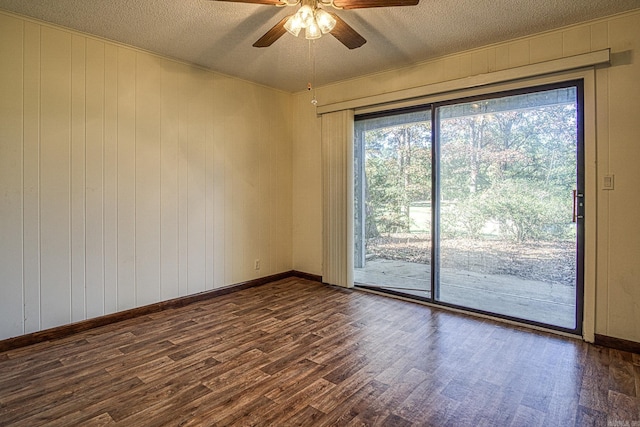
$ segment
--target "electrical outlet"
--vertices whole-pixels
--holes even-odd
[[[260,260],[258,259],[256,259],[254,265],[254,269],[256,270],[260,270]]]

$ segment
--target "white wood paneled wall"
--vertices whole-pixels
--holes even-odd
[[[291,269],[291,146],[290,95],[63,29],[0,13],[0,290],[0,339],[6,338],[261,277]],[[256,258],[261,260],[261,270],[253,269]]]

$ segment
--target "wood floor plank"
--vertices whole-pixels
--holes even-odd
[[[482,425],[484,420],[491,420],[494,424],[497,420],[496,412],[497,413],[500,400],[500,387],[490,382],[484,380],[480,380],[472,384],[473,393],[467,393],[464,399],[460,403],[453,414],[449,418],[446,424],[447,427],[455,427],[459,425]]]
[[[413,423],[395,414],[389,414],[379,425],[386,426],[405,427],[409,427],[414,425]],[[378,425],[377,423],[373,425]]]
[[[640,399],[623,394],[612,390],[609,392],[608,401],[608,407],[613,409],[607,413],[608,424],[611,425],[630,424],[633,422],[636,424],[640,424]]]
[[[296,426],[301,426],[318,425],[319,422],[326,417],[326,414],[322,412],[311,406],[306,406],[303,410],[296,413],[291,417],[287,419],[286,424],[281,425]]]
[[[337,386],[330,382],[320,378],[287,398],[288,399],[276,400],[282,396],[270,399],[278,403],[277,407],[263,412],[258,418],[259,423],[267,425],[284,425],[285,420],[289,420],[290,418],[303,411],[307,410],[309,403],[319,396],[329,392]]]
[[[44,400],[38,399],[33,406],[33,410],[29,411],[19,410],[20,414],[15,425],[35,426],[40,425],[57,425],[61,426],[78,425],[107,411],[104,402],[114,396],[127,395],[138,388],[142,383],[138,378],[107,378],[103,381],[98,381],[95,386],[91,386],[75,391],[68,391],[64,393],[52,393],[53,400]],[[6,420],[8,425],[13,425],[14,421]],[[5,421],[4,415],[0,415],[0,420]]]
[[[432,425],[444,425],[459,406],[459,402],[442,394],[442,392],[447,385],[447,382],[431,374],[421,383],[395,411],[395,413],[406,419],[416,423],[422,422]]]
[[[608,349],[593,346],[587,349],[587,361],[580,391],[579,405],[606,414],[608,406],[608,396],[610,380],[609,359],[609,354]]]
[[[273,387],[264,394],[271,400],[280,403],[291,398],[310,385],[311,379],[316,379],[318,376],[327,371],[328,367],[325,365],[320,365],[308,359],[304,359],[298,363],[299,367],[303,367],[291,381],[279,383],[276,387]],[[325,382],[327,381],[321,378],[317,380]],[[318,392],[317,388],[314,392]],[[324,389],[326,387],[320,387]]]
[[[382,426],[536,426],[630,425],[640,422],[640,356],[553,335],[362,292],[328,286],[302,279],[290,278],[104,326],[62,338],[0,353],[0,425],[25,426],[113,425],[132,426],[198,425],[279,426],[307,425]]]
[[[374,380],[371,380],[365,384],[347,399],[338,403],[327,415],[320,425],[326,426],[347,425],[355,418],[359,416],[365,417],[369,420],[364,420],[365,425],[372,423],[371,419],[375,419],[383,409],[372,404],[389,386]]]
[[[634,367],[632,363],[632,359],[630,354],[613,349],[610,349],[610,378],[609,389],[631,397],[637,397],[635,380],[634,375]]]
[[[607,417],[607,413],[603,412],[583,406],[579,406],[578,409],[575,426],[578,427],[586,426],[603,427],[608,427]]]
[[[544,427],[545,417],[546,414],[528,406],[520,405],[516,411],[511,423],[511,427]]]

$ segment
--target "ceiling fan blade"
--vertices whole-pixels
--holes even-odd
[[[267,5],[284,5],[286,4],[282,1],[278,0],[214,0],[217,1],[233,2],[242,3],[262,4]]]
[[[382,7],[407,6],[417,5],[419,2],[419,0],[335,0],[334,3],[337,7],[348,10],[349,9],[369,8]]]
[[[336,21],[336,25],[330,33],[332,35],[347,47],[347,48],[352,49],[358,48],[365,44],[366,40],[356,31],[338,16],[336,14],[330,13]]]
[[[285,22],[289,19],[291,15],[284,18],[273,27],[269,30],[259,39],[252,45],[255,47],[266,47],[270,46],[282,36],[286,33],[286,29],[284,28]]]

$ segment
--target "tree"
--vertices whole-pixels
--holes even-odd
[[[520,241],[566,236],[570,216],[570,194],[575,184],[576,146],[577,137],[576,106],[569,89],[520,95],[487,101],[441,107],[438,139],[440,147],[441,230],[443,236],[480,237],[487,223],[497,222],[504,238]],[[379,232],[408,232],[411,228],[410,207],[420,201],[431,201],[431,177],[432,153],[430,144],[431,126],[429,121],[391,126],[366,132],[366,157],[365,166],[367,193],[368,238]]]
[[[570,192],[575,184],[576,144],[576,112],[574,104],[555,104],[542,107],[471,114],[454,114],[442,123],[441,177],[443,201],[456,208],[442,215],[444,236],[466,235],[477,238],[480,223],[492,219],[498,222],[505,237],[519,241],[565,236],[567,229],[566,223],[570,217]]]
[[[373,237],[378,229],[387,232],[410,231],[410,205],[417,200],[431,200],[431,171],[430,122],[421,122],[390,127],[367,132],[365,134],[366,153],[365,172],[367,202],[366,211],[372,223],[366,225],[366,229],[371,231],[366,237]]]

